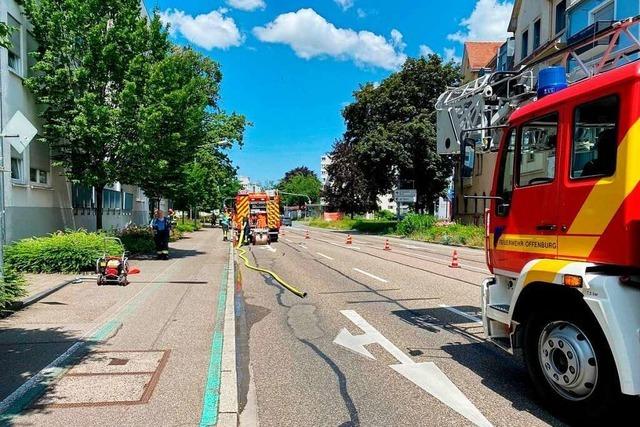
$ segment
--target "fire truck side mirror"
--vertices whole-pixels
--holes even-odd
[[[500,203],[497,205],[497,209],[496,214],[499,216],[507,216],[509,211],[510,205],[509,203]]]

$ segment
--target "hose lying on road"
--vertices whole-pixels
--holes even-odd
[[[264,273],[268,274],[286,289],[301,298],[305,298],[307,294],[306,292],[299,290],[285,282],[284,280],[275,273],[269,270],[255,266],[251,265],[246,255],[246,250],[242,248],[242,244],[244,237],[244,230],[242,230],[236,248],[238,252],[239,257],[243,260],[246,267],[253,270]]]

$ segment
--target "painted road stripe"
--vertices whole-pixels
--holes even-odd
[[[464,317],[470,320],[475,323],[482,324],[482,322],[480,318],[471,315],[455,308],[442,304],[439,306],[447,310],[456,314]]]
[[[318,252],[316,252],[319,256],[323,257],[329,260],[334,260],[334,259],[322,253]]]
[[[224,340],[225,313],[227,297],[227,284],[230,271],[227,266],[223,271],[218,294],[218,302],[216,308],[214,332],[211,347],[210,358],[204,395],[204,401],[199,426],[201,427],[217,425],[218,420],[218,411],[220,399],[221,385],[223,345]]]
[[[293,241],[287,238],[284,238],[285,241],[291,243],[293,243]]]
[[[370,277],[384,283],[388,283],[388,281],[384,279],[367,272],[357,268],[352,268],[356,271],[360,273]]]

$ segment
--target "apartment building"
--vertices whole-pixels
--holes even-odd
[[[10,49],[0,48],[0,123],[1,147],[4,184],[0,189],[5,206],[4,229],[6,242],[30,236],[47,234],[62,229],[95,229],[95,190],[70,183],[59,168],[52,166],[49,146],[33,139],[22,141],[6,130],[19,118],[38,132],[43,128],[38,114],[42,106],[37,105],[33,97],[24,85],[24,80],[31,72],[33,60],[29,53],[37,48],[29,23],[15,0],[1,0],[0,5],[0,20],[15,28]],[[138,187],[116,183],[104,190],[104,202],[103,223],[105,228],[120,228],[129,223],[147,223],[149,216],[149,200]],[[160,204],[166,208],[167,202]]]

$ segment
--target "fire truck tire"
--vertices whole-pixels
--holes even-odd
[[[270,237],[270,242],[278,242],[278,235],[276,234],[271,234]]]
[[[620,402],[621,391],[613,357],[604,335],[592,314],[585,308],[564,305],[531,315],[525,324],[524,341],[524,357],[530,377],[538,394],[547,401],[549,407],[575,421],[591,423],[611,416]]]

